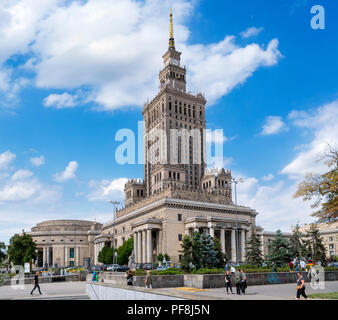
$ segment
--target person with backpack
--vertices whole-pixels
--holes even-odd
[[[232,285],[231,278],[231,274],[229,270],[227,270],[225,276],[225,285],[227,292],[228,295],[229,293],[229,287],[230,289],[231,294],[233,294],[232,288],[231,283]]]
[[[133,286],[133,275],[131,270],[128,270],[126,278],[127,278],[127,285]]]
[[[299,300],[301,294],[306,300],[307,298],[307,296],[305,292],[305,281],[301,273],[299,271],[297,274],[298,279],[297,280],[297,284],[296,289],[297,291],[296,296],[297,300]]]
[[[236,270],[235,277],[236,290],[238,295],[240,295],[242,290],[242,279],[243,281],[242,273],[238,270]]]
[[[244,273],[244,269],[241,269],[242,279],[242,291],[244,295],[245,293],[245,291],[247,287],[247,283],[246,281],[247,277],[246,279],[246,274]]]

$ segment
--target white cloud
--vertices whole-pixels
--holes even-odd
[[[268,116],[264,125],[263,126],[261,134],[264,135],[271,135],[276,134],[286,129],[286,126],[281,117],[275,116]]]
[[[88,201],[104,201],[117,200],[122,202],[124,198],[124,186],[128,179],[126,178],[119,178],[114,180],[103,180],[98,182],[94,180],[90,181],[89,186],[91,190],[90,194],[88,196]]]
[[[246,38],[253,37],[251,36],[256,36],[262,31],[263,31],[264,28],[262,27],[258,28],[254,27],[250,27],[248,28],[244,31],[240,32],[241,37]]]
[[[44,102],[46,106],[53,106],[57,108],[72,107],[81,102],[98,104],[98,109],[110,110],[127,106],[141,106],[147,97],[152,97],[157,91],[157,80],[158,70],[162,68],[161,57],[167,49],[168,37],[168,18],[169,8],[173,6],[176,48],[183,52],[182,59],[188,67],[189,90],[203,90],[210,106],[238,85],[242,84],[260,67],[275,65],[281,56],[278,50],[278,39],[272,39],[266,47],[255,43],[242,47],[235,44],[235,37],[229,36],[218,42],[207,44],[188,45],[189,30],[184,24],[194,11],[195,1],[185,0],[174,0],[167,2],[156,0],[147,0],[143,2],[132,0],[91,0],[85,1],[47,0],[40,4],[33,0],[18,0],[0,5],[0,17],[2,17],[2,32],[0,36],[0,47],[5,49],[0,53],[0,66],[14,54],[30,54],[30,58],[22,65],[35,75],[35,86],[42,88],[64,90],[64,93],[48,95]],[[85,97],[74,97],[67,91],[85,87],[88,91]]]
[[[266,176],[263,176],[261,179],[261,180],[266,181],[270,181],[274,179],[274,175],[270,173]]]
[[[55,107],[56,109],[69,108],[75,107],[77,105],[78,101],[77,102],[78,96],[76,95],[71,95],[67,93],[62,93],[64,94],[51,94],[47,97],[44,99],[43,103],[45,107]]]
[[[14,160],[16,157],[16,155],[8,150],[1,154],[0,155],[0,170],[5,170],[9,169],[9,168],[11,164]]]
[[[311,111],[293,111],[289,114],[289,118],[295,126],[305,129],[310,141],[308,144],[302,145],[297,147],[298,152],[295,158],[281,170],[281,173],[289,175],[289,177],[296,178],[302,177],[307,172],[321,173],[328,169],[323,161],[318,161],[328,147],[327,143],[337,147],[338,128],[338,100],[332,102]]]
[[[34,157],[30,158],[30,162],[33,163],[31,164],[37,167],[41,166],[41,165],[45,164],[45,159],[43,155],[40,155],[40,157]]]
[[[54,177],[56,181],[61,183],[76,178],[76,176],[75,174],[78,168],[78,163],[75,161],[70,161],[69,163],[63,172],[57,173],[54,176]]]
[[[11,180],[13,181],[24,180],[33,176],[33,172],[32,172],[29,170],[24,170],[22,169],[17,171],[12,175]]]

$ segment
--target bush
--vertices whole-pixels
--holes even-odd
[[[192,274],[220,274],[225,273],[224,269],[218,268],[214,268],[210,269],[206,268],[202,268],[197,270],[195,269],[194,269],[189,273]]]

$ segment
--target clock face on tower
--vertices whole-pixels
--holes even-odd
[[[172,62],[173,64],[178,65],[178,61],[175,59],[173,59]]]

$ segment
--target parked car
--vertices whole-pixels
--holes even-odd
[[[141,269],[143,269],[143,264],[136,264],[135,268],[136,270]]]
[[[153,267],[152,263],[147,263],[143,265],[143,270],[152,270],[153,268]]]
[[[116,264],[112,264],[107,267],[107,271],[116,271],[116,268],[119,266]]]

